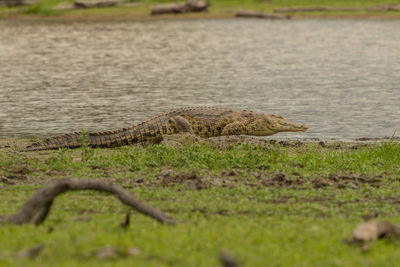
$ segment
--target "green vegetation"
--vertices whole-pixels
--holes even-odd
[[[392,266],[400,260],[398,252],[400,241],[388,240],[375,242],[368,253],[361,252],[359,248],[342,243],[343,238],[350,237],[355,226],[367,216],[399,223],[400,179],[400,142],[393,140],[388,142],[365,145],[342,143],[323,143],[281,142],[268,148],[243,146],[222,150],[206,147],[172,147],[161,145],[146,147],[124,147],[112,149],[92,149],[86,146],[80,149],[20,153],[16,148],[0,148],[0,214],[9,215],[16,211],[35,190],[53,180],[68,177],[87,179],[102,179],[122,185],[139,198],[169,213],[178,221],[177,225],[163,225],[137,213],[132,213],[130,225],[124,229],[119,227],[129,209],[118,202],[114,197],[94,192],[71,192],[57,198],[50,215],[43,225],[4,225],[0,227],[0,266],[24,265],[37,266],[115,265],[122,266],[218,266],[218,252],[226,249],[244,266],[316,266]],[[43,252],[35,259],[14,259],[13,254],[37,244],[45,245]],[[99,259],[95,252],[103,247],[114,247],[120,254],[111,259]],[[140,249],[139,255],[128,255],[131,247]]]
[[[72,4],[74,0],[39,0],[38,4],[27,7],[14,7],[10,8],[0,7],[0,17],[12,17],[24,15],[34,15],[49,16],[68,19],[91,18],[96,19],[100,18],[109,19],[138,19],[149,18],[150,11],[149,6],[160,3],[180,2],[171,0],[136,0],[127,5],[116,7],[56,11],[52,9],[61,3]],[[380,0],[303,0],[299,1],[295,0],[272,0],[268,1],[262,0],[211,0],[211,5],[210,12],[202,13],[194,13],[182,15],[169,15],[160,17],[189,18],[209,18],[232,17],[238,10],[245,9],[269,12],[273,12],[275,8],[290,7],[310,7],[347,8],[357,8],[374,7],[383,3],[400,4],[400,0],[384,1]],[[295,17],[363,17],[367,16],[390,17],[399,17],[400,12],[392,11],[356,11],[350,12],[337,11],[333,12],[301,12],[289,14]]]

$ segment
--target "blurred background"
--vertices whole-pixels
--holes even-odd
[[[275,137],[337,139],[345,140],[366,137],[399,136],[400,124],[400,1],[304,1],[192,1],[175,3],[171,1],[91,1],[81,2],[50,0],[35,2],[15,2],[0,0],[0,71],[0,137],[44,137],[83,129],[95,131],[125,127],[170,109],[190,105],[202,105],[251,110],[280,115],[292,121],[307,124],[311,127],[307,133],[281,133]]]

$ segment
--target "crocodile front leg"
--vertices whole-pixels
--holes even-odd
[[[159,132],[162,133],[155,137],[142,139],[140,143],[142,146],[146,146],[160,143],[172,145],[190,143],[190,141],[184,141],[184,139],[190,138],[195,139],[196,137],[193,130],[192,125],[184,117],[180,116],[175,116],[168,119],[165,123],[165,125],[158,125],[158,128],[166,129]],[[148,131],[154,131],[154,129]],[[146,136],[146,133],[142,134]],[[153,128],[155,127],[150,127]]]
[[[221,132],[221,136],[236,135],[246,134],[245,133],[246,126],[249,122],[249,120],[238,120],[228,124],[223,128]]]
[[[189,122],[188,120],[181,116],[176,116],[172,117],[168,120],[169,128],[173,128],[174,129],[179,133],[187,133],[194,134],[194,132],[192,126]]]

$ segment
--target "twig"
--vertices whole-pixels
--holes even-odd
[[[5,221],[20,225],[33,221],[34,224],[40,224],[45,220],[49,212],[54,199],[59,195],[67,191],[86,190],[92,190],[110,193],[116,197],[123,203],[133,208],[141,213],[150,217],[162,223],[174,224],[175,220],[161,211],[140,201],[135,198],[127,191],[121,187],[104,181],[94,180],[66,179],[60,179],[40,189],[29,199],[25,203],[16,213],[2,220]]]

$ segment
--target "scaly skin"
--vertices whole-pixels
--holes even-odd
[[[265,136],[272,135],[279,132],[292,132],[305,131],[309,128],[305,125],[292,123],[279,116],[270,115],[243,110],[235,110],[207,107],[188,107],[170,111],[154,117],[135,125],[125,128],[103,132],[88,133],[87,138],[88,145],[92,147],[113,147],[138,143],[160,143],[164,135],[170,135],[182,133],[192,134],[196,136],[204,138],[233,135],[244,135]],[[63,148],[74,148],[82,146],[81,138],[82,134],[78,132],[50,138],[38,143],[34,143],[27,147],[25,151],[45,150]]]

